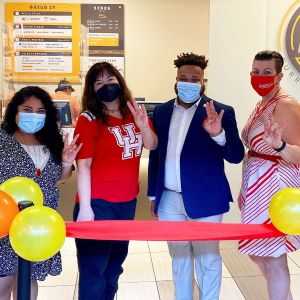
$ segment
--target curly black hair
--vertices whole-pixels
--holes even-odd
[[[275,66],[277,74],[281,72],[284,64],[284,60],[281,54],[278,52],[276,51],[265,50],[261,51],[255,55],[254,60],[257,60],[261,61],[266,60],[270,60],[274,59],[275,63]]]
[[[61,132],[58,123],[58,114],[57,110],[54,105],[51,97],[48,92],[37,86],[28,86],[21,89],[14,95],[12,99],[9,103],[6,109],[3,122],[0,127],[5,130],[9,134],[14,134],[18,127],[15,119],[18,112],[18,106],[22,105],[27,99],[33,96],[39,99],[43,104],[46,111],[46,115],[45,124],[43,128],[34,134],[40,143],[47,146],[54,158],[57,163],[60,163],[62,159],[62,152],[64,144]]]
[[[82,112],[87,110],[94,114],[96,118],[101,120],[104,124],[108,124],[108,116],[106,108],[103,103],[97,103],[96,98],[96,93],[94,89],[94,84],[100,74],[101,77],[106,70],[110,75],[111,75],[116,77],[121,88],[121,93],[119,97],[120,103],[119,107],[121,114],[124,118],[129,112],[127,105],[127,101],[131,101],[131,94],[128,88],[124,79],[118,70],[111,64],[107,62],[100,62],[94,64],[88,71],[86,75],[84,89],[82,99]]]
[[[182,53],[178,55],[176,60],[174,60],[174,64],[176,68],[179,68],[184,65],[193,65],[198,66],[203,70],[207,67],[208,63],[208,59],[206,59],[204,55],[198,55],[191,52],[192,53]]]

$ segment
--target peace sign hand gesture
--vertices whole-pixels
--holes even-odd
[[[221,110],[219,114],[216,111],[214,106],[213,99],[205,104],[206,114],[207,112],[207,117],[203,123],[203,128],[213,137],[219,135],[222,131],[222,118],[224,114],[224,110]]]
[[[139,128],[141,131],[149,127],[148,118],[148,116],[144,105],[139,105],[133,97],[131,100],[132,101],[127,101],[127,105],[133,116],[136,124]]]
[[[77,146],[76,142],[79,137],[79,135],[78,133],[69,145],[68,142],[69,133],[67,133],[64,140],[64,147],[62,153],[62,162],[69,164],[72,164],[74,161],[78,152],[79,152],[82,146],[82,143],[78,145]]]
[[[276,123],[272,114],[271,112],[270,117],[269,119],[265,113],[263,116],[264,127],[264,131],[263,140],[269,145],[273,148],[279,148],[282,144],[282,134],[286,126],[286,122],[282,125]]]

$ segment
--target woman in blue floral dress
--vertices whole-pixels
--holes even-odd
[[[69,146],[66,136],[65,143],[58,127],[57,112],[49,94],[41,88],[34,86],[28,86],[17,92],[7,107],[2,125],[0,131],[0,183],[12,177],[19,176],[30,178],[40,185],[44,196],[44,205],[57,210],[59,198],[59,191],[56,185],[58,181],[64,181],[71,175],[73,162],[80,147],[75,144],[77,136]],[[17,257],[10,244],[8,236],[0,239],[0,300],[9,300],[12,292],[16,285],[17,261]],[[61,261],[61,255],[58,253],[51,258],[42,262],[37,262],[32,264],[31,299],[36,299],[38,290],[37,280],[44,280],[48,274],[55,276],[60,274],[62,270]]]

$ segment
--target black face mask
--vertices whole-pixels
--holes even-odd
[[[113,101],[120,95],[121,91],[119,84],[115,83],[111,84],[106,84],[97,90],[96,94],[97,98],[98,101],[105,102],[111,102]]]

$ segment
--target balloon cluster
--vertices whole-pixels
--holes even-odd
[[[0,186],[0,239],[9,234],[10,242],[15,252],[21,257],[30,261],[42,261],[48,259],[58,252],[62,246],[64,242],[66,234],[66,229],[64,221],[60,215],[54,210],[43,205],[43,194],[38,184],[29,178],[21,177],[13,177],[3,182]],[[19,212],[18,203],[25,200],[33,202],[34,206],[29,207]]]

